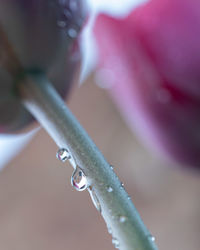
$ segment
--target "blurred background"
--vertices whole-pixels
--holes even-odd
[[[6,166],[0,175],[0,249],[7,250],[59,250],[74,249],[91,250],[114,249],[111,243],[111,237],[108,233],[103,220],[91,202],[88,192],[77,192],[70,186],[70,179],[73,168],[66,163],[59,162],[56,158],[57,147],[44,130],[42,128],[21,153]],[[200,198],[199,193],[200,187],[199,176],[177,168],[169,167],[155,156],[150,155],[137,140],[127,127],[106,92],[95,85],[93,77],[89,77],[81,87],[76,86],[71,94],[69,106],[84,127],[108,160],[113,166],[131,197],[143,220],[156,239],[159,249],[164,250],[198,250],[200,245]]]
[[[114,249],[111,241],[111,237],[107,232],[105,223],[93,205],[87,191],[83,192],[77,192],[71,187],[70,180],[73,169],[68,163],[61,163],[56,158],[56,153],[58,149],[52,140],[42,128],[33,137],[33,133],[26,135],[19,139],[0,136],[0,167],[4,167],[0,174],[0,249],[5,250],[76,250],[80,249],[85,250],[110,250]],[[87,74],[93,65],[95,52],[89,53],[92,44],[86,43],[82,50],[86,50],[83,68],[86,72],[82,78],[84,82],[81,86],[76,85],[73,90],[69,99],[69,107],[106,157],[109,163],[113,165],[115,171],[120,178],[139,212],[145,224],[156,239],[156,243],[161,250],[199,250],[200,242],[200,197],[199,192],[200,188],[199,175],[171,166],[161,160],[155,155],[150,154],[140,143],[124,122],[107,92],[96,85],[93,74]],[[116,0],[104,1],[87,0],[94,12],[100,10],[116,15],[124,15],[132,7],[143,1],[136,1],[128,0],[120,2]],[[25,148],[20,151],[21,146]],[[12,157],[18,153],[17,157]]]

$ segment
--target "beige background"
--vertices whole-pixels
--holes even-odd
[[[41,129],[23,152],[8,165],[0,175],[0,250],[7,250],[83,250],[109,250],[114,249],[111,243],[111,236],[108,234],[103,220],[94,207],[87,192],[77,192],[70,186],[70,178],[72,171],[72,167],[61,163],[55,158],[57,147],[49,136]],[[74,89],[70,101],[70,107],[90,135],[112,165],[131,196],[145,223],[155,237],[160,250],[200,250],[200,176],[167,166],[144,149],[127,127],[105,91],[95,86],[91,79],[80,88]]]

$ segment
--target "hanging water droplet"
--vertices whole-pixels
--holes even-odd
[[[65,162],[65,161],[70,159],[71,157],[71,156],[68,150],[63,148],[59,149],[56,155],[56,156],[60,161]]]
[[[120,244],[119,243],[118,239],[113,237],[112,242],[112,243],[116,249],[119,249]]]
[[[74,188],[78,191],[82,191],[86,189],[87,187],[87,179],[84,173],[80,168],[80,167],[77,166],[72,175],[71,179],[71,183]]]
[[[73,28],[69,28],[68,30],[68,34],[70,38],[76,38],[78,36],[78,32],[77,29]]]
[[[109,193],[113,192],[113,188],[109,186],[107,189],[107,190]]]
[[[124,223],[126,221],[126,217],[124,216],[120,216],[119,218],[119,222],[122,223]]]
[[[89,192],[93,203],[97,210],[101,213],[101,206],[98,198],[95,192],[91,186],[88,188],[88,190]]]

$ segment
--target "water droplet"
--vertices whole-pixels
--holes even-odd
[[[119,218],[119,222],[122,223],[124,223],[126,221],[126,217],[124,216],[120,216]]]
[[[95,192],[91,186],[88,188],[88,190],[89,192],[94,205],[99,212],[101,213],[101,206],[98,198]]]
[[[76,11],[78,8],[78,6],[77,1],[71,0],[70,0],[69,5],[69,6],[72,11]]]
[[[112,242],[112,243],[116,249],[120,249],[119,248],[120,245],[118,240],[116,240],[118,239],[113,237]]]
[[[124,189],[124,183],[121,183],[120,189],[122,189],[120,190]]]
[[[69,28],[68,30],[68,34],[70,38],[76,38],[78,36],[78,32],[77,29],[73,28]]]
[[[64,9],[63,13],[66,18],[71,19],[72,18],[72,14],[68,9]]]
[[[130,196],[126,197],[129,199],[127,200],[131,200],[131,197]]]
[[[115,168],[111,165],[110,164],[110,169],[113,170]]]
[[[62,148],[60,149],[59,149],[56,155],[56,156],[60,161],[64,162],[69,159],[71,158],[71,156],[68,150],[63,148]]]
[[[111,234],[112,234],[112,230],[111,227],[108,227],[108,233]]]
[[[107,189],[107,190],[109,193],[113,192],[113,188],[109,186]]]
[[[72,175],[71,179],[71,183],[74,188],[78,191],[82,191],[86,189],[87,187],[87,179],[84,173],[80,168],[80,167],[77,166]]]
[[[63,28],[65,28],[67,24],[66,23],[65,21],[60,20],[58,21],[57,22],[58,27]]]
[[[153,243],[155,241],[155,237],[150,234],[148,237],[148,239],[152,241]]]

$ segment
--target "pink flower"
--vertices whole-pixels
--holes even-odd
[[[117,19],[104,15],[100,15],[97,20],[94,31],[96,36],[99,49],[99,55],[100,61],[99,66],[102,72],[109,72],[107,80],[111,86],[110,92],[124,114],[130,125],[136,129],[147,143],[152,146],[160,153],[166,155],[184,165],[200,167],[200,71],[199,67],[200,63],[200,35],[199,31],[200,23],[200,2],[197,0],[151,0],[146,4],[138,8],[127,17],[123,19]]]

